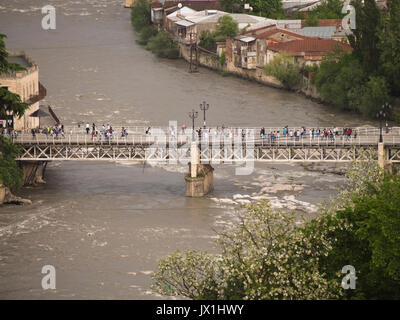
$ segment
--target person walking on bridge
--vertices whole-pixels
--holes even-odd
[[[86,133],[89,134],[90,128],[90,126],[88,122],[86,124]]]

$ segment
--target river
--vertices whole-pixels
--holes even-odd
[[[184,193],[184,174],[188,168],[181,166],[153,166],[128,163],[90,162],[55,162],[48,165],[45,177],[47,183],[38,187],[22,189],[21,196],[32,200],[33,204],[28,206],[0,206],[0,299],[156,299],[161,297],[150,290],[150,273],[155,270],[157,260],[177,249],[183,250],[187,248],[213,250],[214,229],[233,223],[237,204],[251,202],[257,195],[268,194],[274,207],[292,209],[310,215],[318,214],[318,203],[335,193],[335,187],[344,181],[340,176],[311,172],[296,164],[256,164],[253,174],[246,176],[235,176],[235,166],[215,165],[214,192],[203,199],[185,198]],[[123,8],[123,0],[0,0],[0,33],[7,34],[7,49],[26,51],[38,64],[40,81],[47,87],[47,96],[42,103],[51,105],[64,124],[74,124],[84,122],[108,123],[118,125],[168,125],[168,120],[178,120],[178,127],[183,123],[189,124],[188,112],[204,100],[211,105],[207,115],[207,124],[233,126],[353,126],[365,123],[348,115],[335,112],[302,96],[233,77],[225,77],[203,68],[196,74],[188,74],[188,66],[183,60],[165,60],[157,58],[136,43],[137,37],[131,27],[129,9]],[[42,30],[41,25],[41,7],[49,4],[56,8],[56,30]],[[56,290],[43,290],[41,286],[43,265],[53,265],[56,269]],[[276,191],[273,186],[298,185],[298,192]]]

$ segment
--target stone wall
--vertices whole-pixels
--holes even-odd
[[[0,78],[0,87],[7,87],[9,91],[18,94],[23,102],[27,102],[30,96],[34,96],[39,94],[39,71],[38,67],[33,60],[22,51],[11,51],[9,56],[21,56],[32,65],[25,70],[16,72],[8,75],[2,75]],[[30,114],[39,109],[39,102],[36,102],[29,107],[29,109],[25,112],[24,116],[19,119],[15,116],[14,121],[14,129],[19,130],[38,127],[39,123],[39,118],[35,117],[30,117]]]
[[[186,196],[191,197],[202,197],[207,194],[213,190],[213,172],[214,170],[211,165],[207,164],[198,164],[198,172],[197,177],[190,177],[190,173],[185,177],[186,187]],[[190,163],[189,166],[190,169]]]

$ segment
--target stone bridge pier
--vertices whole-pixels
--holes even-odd
[[[196,142],[192,142],[191,147],[191,161],[189,164],[189,173],[185,176],[186,188],[186,196],[191,197],[201,197],[207,194],[213,190],[213,173],[214,169],[211,165],[207,164],[200,164],[200,150]]]
[[[390,150],[386,148],[383,142],[379,142],[378,145],[378,166],[382,169],[387,173],[393,173],[393,163],[387,160],[390,158]]]
[[[47,161],[20,161],[23,172],[24,185],[34,185],[42,183],[45,183],[44,178],[43,180],[45,170],[47,165]]]

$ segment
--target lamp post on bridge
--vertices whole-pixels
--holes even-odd
[[[206,110],[210,109],[209,108],[209,104],[206,104],[206,103],[204,100],[203,103],[200,104],[200,108],[203,112],[203,127],[205,130],[206,126]]]
[[[378,113],[377,111],[376,117],[379,119],[380,123],[380,135],[379,142],[382,143],[383,141],[382,122],[382,120],[386,120],[386,119],[390,112],[392,107],[391,106],[390,104],[386,102],[386,103],[383,104],[380,111]]]
[[[193,109],[191,110],[193,111],[189,112],[189,118],[193,119],[192,120],[192,141],[195,141],[194,135],[195,129],[194,125],[195,121],[195,118],[199,117],[198,116],[198,112]]]

